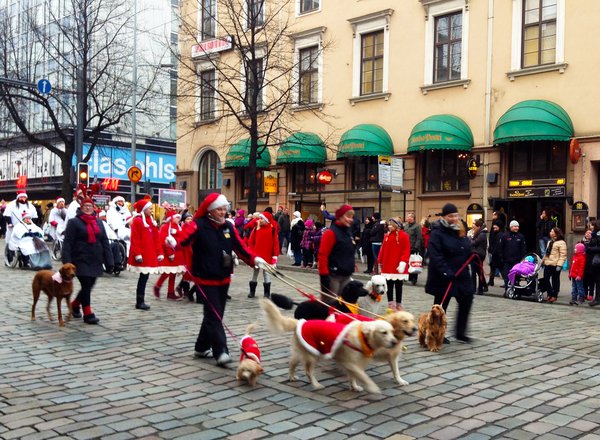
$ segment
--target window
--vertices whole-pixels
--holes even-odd
[[[523,141],[510,147],[510,161],[509,165],[510,169],[509,175],[511,180],[528,179],[540,179],[565,178],[567,171],[567,145],[564,143],[555,143],[535,141]]]
[[[298,193],[315,192],[319,191],[323,189],[323,185],[317,184],[318,164],[313,164],[300,163],[292,165],[293,167],[288,168],[292,173],[292,178],[293,180],[292,185],[293,191]]]
[[[203,40],[215,38],[216,34],[216,0],[201,0],[201,39]]]
[[[448,150],[443,150],[439,151],[429,151],[425,152],[423,158],[424,175],[423,192],[438,192],[469,191],[469,180],[467,166],[467,162],[470,156],[469,154]]]
[[[384,46],[383,39],[384,35],[383,31],[377,31],[362,36],[361,49],[361,95],[383,92],[383,52]]]
[[[247,19],[247,28],[250,29],[258,28],[264,26],[264,0],[247,0],[247,12],[248,10]]]
[[[317,103],[318,99],[319,74],[318,63],[319,51],[318,46],[313,46],[299,51],[299,91],[298,104],[303,105]]]
[[[217,190],[221,188],[222,184],[221,164],[217,153],[211,150],[203,154],[200,160],[199,169],[199,190]]]
[[[250,112],[255,110],[260,112],[263,108],[263,81],[264,73],[263,58],[256,58],[258,59],[250,60],[252,59],[246,61],[246,94],[245,103],[247,103],[246,110]]]
[[[351,169],[352,183],[352,189],[356,190],[375,189],[378,187],[378,160],[377,156],[368,156],[364,157],[355,157],[351,159],[346,159]]]
[[[349,20],[352,26],[354,38],[353,53],[353,76],[352,103],[371,99],[388,98],[389,57],[389,24],[393,9],[387,9]]]
[[[240,180],[243,184],[242,189],[242,199],[248,199],[250,191],[250,181],[251,179],[256,181],[257,193],[257,198],[264,198],[268,195],[264,193],[263,174],[263,170],[257,170],[255,176],[250,175],[247,169],[241,169],[239,172]]]
[[[435,23],[434,83],[461,79],[461,57],[462,35],[462,12],[459,12],[438,17],[436,17]]]
[[[557,12],[557,0],[525,0],[523,4],[523,9],[522,34],[523,38],[522,47],[522,67],[525,68],[539,65],[555,63],[556,57]]]
[[[304,14],[305,13],[314,11],[319,9],[320,5],[320,0],[299,0],[300,2],[300,14]]]
[[[200,96],[199,115],[201,121],[211,120],[215,118],[215,69],[208,69],[210,70],[205,70],[200,73]]]

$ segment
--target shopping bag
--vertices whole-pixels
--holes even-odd
[[[290,245],[289,247],[288,245],[287,255],[293,262],[294,260],[294,253]]]
[[[422,272],[423,259],[418,253],[414,253],[410,255],[409,262],[409,266],[408,273],[411,274],[418,274]]]

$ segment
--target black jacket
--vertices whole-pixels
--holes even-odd
[[[600,253],[600,231],[592,231],[592,237],[586,245],[586,262],[585,271],[586,273],[595,274],[598,269],[593,267],[592,263],[594,256],[599,255]]]
[[[302,220],[298,220],[291,228],[290,244],[293,251],[301,251],[301,246],[300,244],[304,234],[305,226],[304,222]]]
[[[454,282],[448,295],[452,296],[463,295],[474,295],[475,292],[468,265],[457,275],[457,273],[472,254],[471,243],[468,237],[461,237],[459,232],[445,225],[439,220],[433,223],[428,246],[429,262],[427,280],[425,290],[428,294],[437,295],[444,294],[450,282]]]
[[[114,263],[113,256],[103,224],[99,219],[96,219],[99,231],[96,235],[96,243],[88,243],[87,224],[79,217],[83,214],[79,209],[75,218],[69,220],[66,227],[64,240],[62,250],[62,263],[73,263],[76,267],[76,272],[77,276],[93,277],[100,277],[103,273],[103,263],[108,267],[113,267]]]
[[[370,243],[382,243],[385,232],[384,227],[381,223],[381,220],[374,220],[373,225],[369,231],[369,239]]]
[[[536,225],[536,235],[537,239],[538,239],[545,238],[543,237],[549,238],[549,234],[550,230],[554,228],[556,225],[555,223],[552,219],[548,218],[546,220],[540,219],[538,221]]]
[[[504,263],[515,264],[523,259],[527,253],[525,237],[520,233],[509,232],[503,234],[500,240],[499,247],[499,252]]]
[[[473,237],[472,242],[472,251],[478,254],[482,262],[483,262],[486,256],[488,244],[488,233],[487,229],[484,225],[477,235]]]

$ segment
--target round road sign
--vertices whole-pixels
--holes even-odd
[[[128,177],[131,182],[135,183],[139,182],[142,178],[142,172],[140,168],[136,166],[133,166],[128,169],[127,174]]]

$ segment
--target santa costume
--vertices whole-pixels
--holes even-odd
[[[257,221],[250,235],[248,246],[254,253],[272,264],[276,264],[280,249],[278,234],[274,219],[270,212],[265,212],[258,214]],[[271,281],[269,272],[263,270],[263,276],[264,298],[270,298]],[[260,269],[255,267],[252,279],[249,283],[250,291],[247,297],[254,298],[256,289],[258,276]]]
[[[67,210],[65,207],[65,199],[61,197],[58,197],[55,202],[55,205],[50,212],[48,219],[48,221],[51,227],[49,236],[50,235],[53,240],[61,240],[65,229],[67,221],[66,220]]]
[[[145,198],[136,202],[134,205],[136,215],[131,224],[131,236],[130,249],[128,261],[128,270],[140,274],[136,292],[136,309],[144,310],[148,310],[151,308],[144,303],[146,284],[150,273],[160,273],[161,269],[159,265],[164,259],[164,255],[157,226],[149,211],[153,206],[150,199]]]
[[[408,273],[410,253],[410,239],[407,233],[402,230],[401,223],[395,219],[389,219],[390,231],[384,237],[377,261],[380,266],[381,275],[386,279],[387,285],[387,292],[389,308],[395,310],[401,307],[402,299],[403,281],[408,279]],[[394,302],[394,286],[396,291],[396,297]]]
[[[38,218],[37,212],[34,205],[28,201],[28,195],[24,190],[20,190],[17,194],[16,199],[8,203],[3,214],[7,223],[7,227],[5,239],[7,243],[11,242],[10,237],[11,239],[12,228],[18,224],[22,223],[23,214],[28,214],[32,220]],[[16,250],[9,246],[10,250]]]
[[[167,244],[167,237],[173,237],[176,241],[182,233],[182,228],[180,224],[181,215],[174,210],[167,210],[165,217],[165,221],[161,227],[159,232],[160,242],[162,246],[165,257],[161,265],[161,269],[162,273],[154,286],[153,291],[156,298],[160,298],[160,289],[163,285],[164,281],[168,279],[168,283],[167,300],[179,301],[183,298],[175,294],[175,279],[177,274],[184,273],[185,269],[182,250],[177,250]]]

